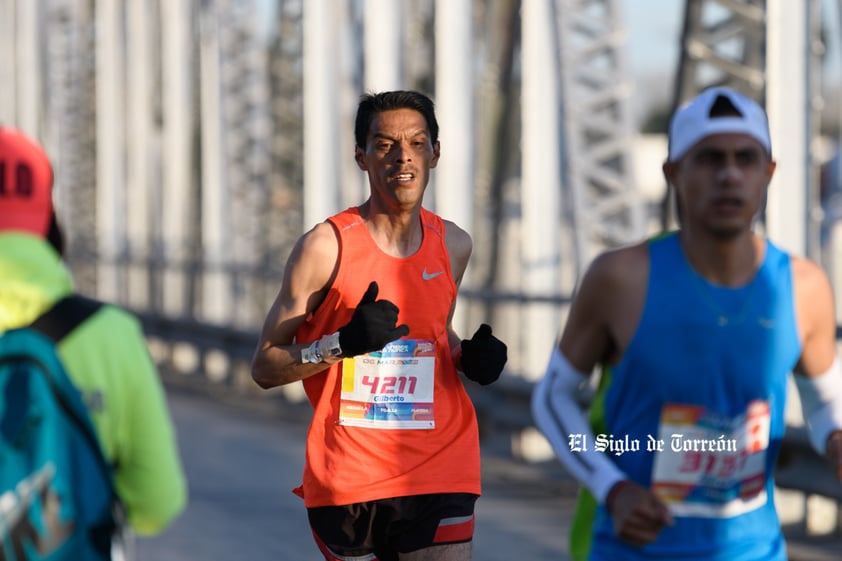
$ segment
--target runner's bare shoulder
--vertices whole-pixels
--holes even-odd
[[[583,280],[583,284],[588,283],[599,293],[608,298],[627,298],[633,295],[643,295],[647,284],[649,271],[649,256],[648,245],[645,241],[637,244],[622,247],[605,251],[593,260]]]

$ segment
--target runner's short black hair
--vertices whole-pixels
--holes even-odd
[[[432,145],[437,142],[439,130],[432,99],[421,92],[409,90],[396,90],[376,93],[368,93],[361,96],[357,111],[355,123],[355,142],[360,148],[365,148],[368,134],[371,124],[376,115],[385,111],[401,109],[414,109],[423,115],[426,121]]]

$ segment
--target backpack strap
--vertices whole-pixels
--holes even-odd
[[[50,385],[59,405],[68,417],[77,427],[95,454],[99,466],[108,481],[114,505],[109,519],[92,528],[91,538],[104,555],[110,551],[112,538],[115,534],[120,523],[115,519],[115,513],[122,512],[122,503],[114,488],[112,470],[105,457],[97,437],[92,431],[93,427],[85,420],[86,413],[78,410],[68,401],[51,379]],[[45,336],[57,344],[79,326],[104,306],[103,302],[77,294],[72,294],[63,298],[30,324],[30,328]]]
[[[39,317],[31,324],[30,328],[47,337],[56,344],[92,315],[104,305],[102,302],[76,294],[72,294],[60,300],[51,308]],[[77,425],[84,437],[92,448],[97,451],[106,472],[110,473],[101,450],[98,440],[82,417],[82,412],[77,411],[65,398],[52,379],[47,378],[60,406],[73,423]]]
[[[60,300],[51,308],[39,317],[31,324],[30,328],[47,337],[56,344],[103,306],[102,302],[76,294],[72,294]],[[91,432],[91,428],[83,417],[84,413],[73,407],[52,379],[48,377],[49,384],[57,399],[59,405],[71,421],[77,426],[87,442],[96,452],[106,473],[111,473],[103,454],[96,436]]]
[[[60,341],[77,327],[101,308],[105,303],[77,294],[72,294],[60,300],[51,308],[33,322],[30,327],[49,338],[56,343]]]

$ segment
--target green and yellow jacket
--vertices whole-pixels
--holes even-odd
[[[115,489],[125,507],[129,523],[140,536],[158,533],[185,508],[187,497],[186,483],[178,451],[175,434],[158,372],[149,354],[139,322],[132,314],[108,304],[61,341],[58,351],[71,378],[83,395],[105,456],[114,468]],[[71,276],[54,249],[43,239],[22,233],[0,233],[0,332],[27,325],[74,289]]]

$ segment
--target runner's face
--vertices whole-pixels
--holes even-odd
[[[675,188],[681,213],[682,226],[700,227],[718,237],[731,237],[750,230],[754,219],[763,208],[768,186],[776,166],[759,142],[745,134],[713,134],[693,146],[678,162],[668,162],[663,166],[666,178]]]
[[[420,205],[429,179],[430,170],[436,166],[439,156],[439,143],[432,144],[426,121],[422,114],[412,109],[398,109],[381,112],[372,120],[365,149],[357,146],[355,150],[355,158],[360,168],[368,173],[372,196],[390,207],[409,207]]]

